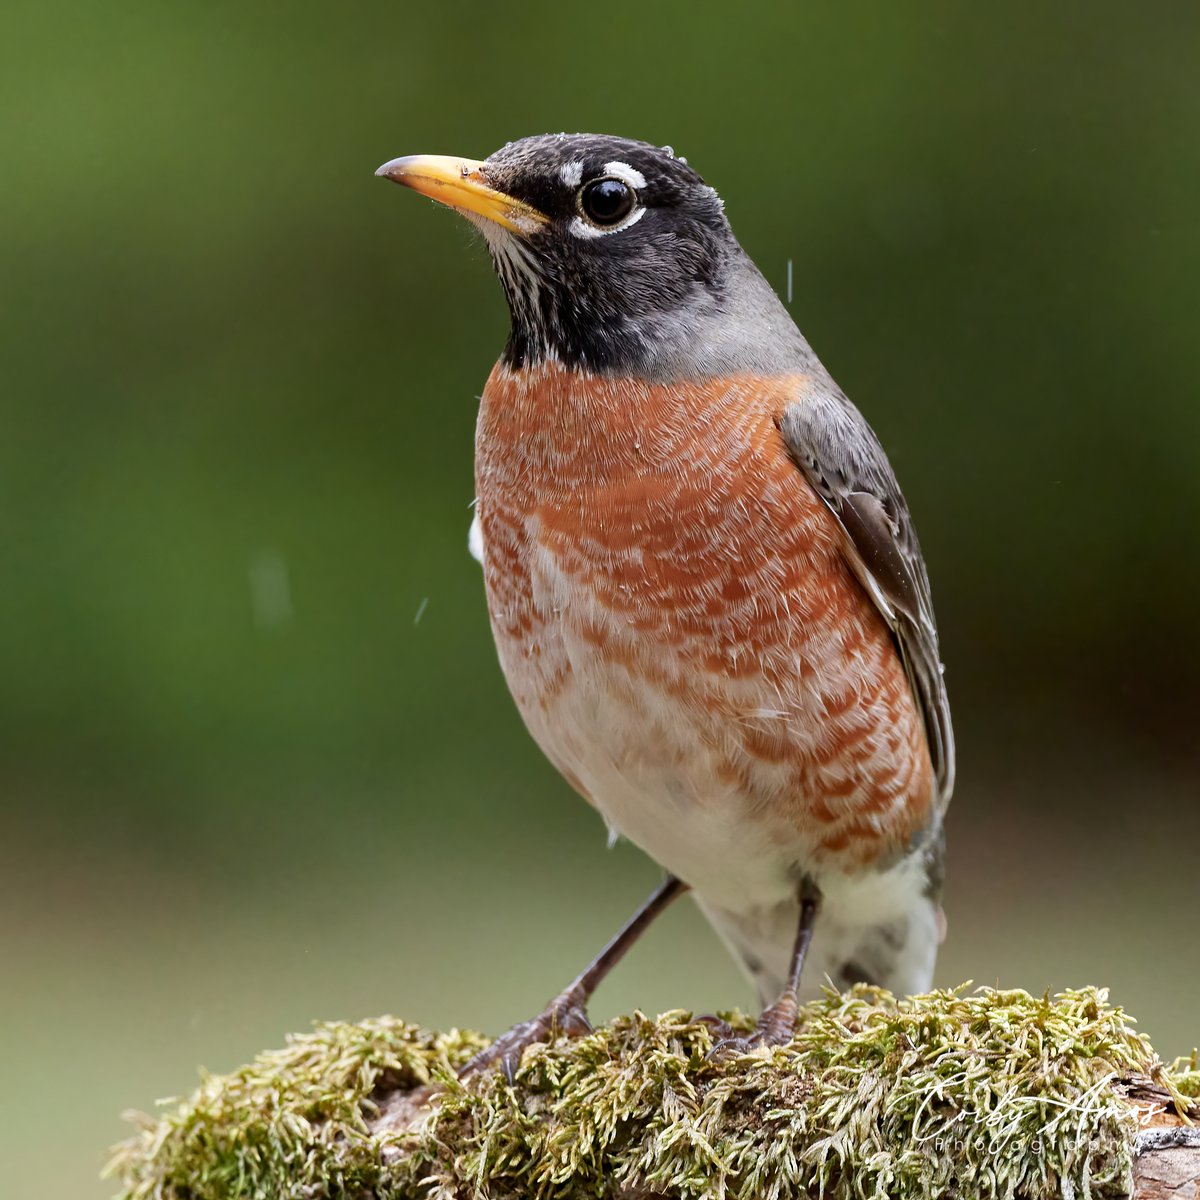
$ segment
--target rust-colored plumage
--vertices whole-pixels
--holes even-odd
[[[497,366],[484,393],[477,438],[477,490],[490,614],[506,676],[524,718],[545,751],[596,804],[605,798],[588,780],[613,759],[632,771],[648,758],[677,760],[690,804],[736,804],[780,841],[793,841],[840,866],[865,865],[896,852],[928,821],[933,795],[929,754],[919,714],[888,626],[847,565],[841,527],[792,462],[777,425],[785,408],[803,396],[805,377],[719,378],[679,385],[604,379],[549,364],[519,372]],[[580,691],[587,706],[628,710],[630,720],[609,722],[621,745],[597,746],[594,727],[578,718]],[[676,856],[669,845],[644,847],[671,870]]]

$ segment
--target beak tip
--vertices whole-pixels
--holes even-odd
[[[423,157],[418,155],[409,155],[391,159],[385,162],[374,172],[375,176],[389,179],[395,182],[404,182],[406,176],[410,176],[413,168]]]

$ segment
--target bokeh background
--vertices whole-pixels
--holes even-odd
[[[931,565],[960,743],[960,788],[949,817],[948,934],[938,979],[1043,988],[1104,982],[1168,1055],[1197,1040],[1198,626],[1200,295],[1200,7],[1178,4],[667,4],[178,4],[47,0],[7,10],[0,48],[0,343],[0,1131],[6,1193],[100,1198],[103,1148],[124,1133],[118,1113],[191,1088],[197,1065],[226,1070],[313,1019],[394,1012],[431,1024],[499,1029],[539,1007],[651,887],[657,870],[627,845],[607,852],[600,823],[541,760],[511,707],[493,656],[476,564],[465,553],[475,399],[506,332],[502,300],[480,244],[454,216],[371,177],[381,160],[416,150],[483,156],[511,137],[550,130],[601,129],[674,144],[722,191],[738,236],[781,291],[793,262],[793,312],[834,374],[875,423],[904,482]],[[750,1004],[750,992],[688,903],[667,916],[597,997],[596,1012]]]

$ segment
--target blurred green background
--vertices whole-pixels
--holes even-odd
[[[474,402],[506,332],[502,300],[481,247],[462,222],[371,177],[381,160],[416,150],[483,156],[511,137],[550,130],[599,130],[673,143],[722,191],[738,236],[780,289],[794,261],[794,314],[827,364],[876,425],[905,484],[931,567],[960,739],[960,788],[950,814],[949,931],[938,978],[1043,988],[1104,982],[1169,1055],[1200,1037],[1194,940],[1200,761],[1197,739],[1200,305],[1200,8],[1190,4],[1015,4],[518,5],[49,3],[8,8],[0,48],[0,304],[0,788],[0,1061],[6,1194],[103,1197],[96,1170],[124,1109],[191,1088],[196,1065],[226,1070],[314,1018],[394,1013],[497,1030],[541,1005],[650,888],[657,871],[629,846],[606,852],[601,824],[541,760],[510,705],[491,649],[477,565],[466,554]],[[597,997],[596,1013],[751,1003],[749,990],[688,903],[667,916]]]

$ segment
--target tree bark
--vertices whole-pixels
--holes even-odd
[[[1135,1146],[1134,1181],[1133,1200],[1198,1200],[1200,1196],[1200,1127],[1175,1125],[1150,1128],[1139,1134]]]

